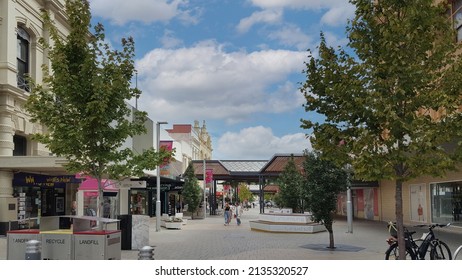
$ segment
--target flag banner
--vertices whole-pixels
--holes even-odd
[[[160,175],[163,176],[169,176],[170,174],[170,165],[169,163],[165,163],[161,165],[160,166]],[[159,142],[161,150],[162,148],[168,151],[171,151],[173,148],[173,141],[161,141]]]

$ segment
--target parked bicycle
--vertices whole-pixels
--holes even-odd
[[[424,260],[429,252],[430,260],[451,260],[452,258],[451,252],[447,244],[436,238],[433,229],[437,227],[441,228],[450,226],[449,222],[448,224],[434,224],[428,225],[428,232],[424,233],[422,237],[418,239],[414,239],[413,236],[417,231],[410,231],[405,227],[404,230],[406,249],[406,255],[404,259],[420,260]],[[389,221],[388,226],[391,236],[391,237],[386,240],[389,245],[389,247],[385,253],[385,260],[400,260],[397,236],[396,224]],[[419,225],[418,227],[424,227],[427,225]]]

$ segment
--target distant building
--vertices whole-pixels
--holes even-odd
[[[184,152],[182,156],[182,160],[185,170],[188,164],[192,160],[212,159],[212,143],[211,138],[206,128],[205,120],[202,126],[203,127],[199,127],[199,121],[195,120],[193,126],[189,124],[174,124],[172,129],[166,129],[169,136],[177,142],[182,145]]]

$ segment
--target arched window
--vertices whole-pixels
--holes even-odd
[[[19,27],[17,29],[17,72],[18,70],[17,77],[17,83],[18,87],[27,91],[31,91],[29,85],[25,77],[29,72],[29,66],[30,60],[29,62],[30,36],[23,28]]]

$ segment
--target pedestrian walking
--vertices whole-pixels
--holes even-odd
[[[226,202],[224,209],[224,219],[225,223],[224,224],[225,226],[229,225],[230,220],[231,210],[230,205],[227,203]]]
[[[180,213],[181,211],[181,205],[180,201],[177,201],[176,204],[176,213]]]
[[[239,203],[239,202],[236,203],[235,212],[235,216],[238,227],[239,226],[241,225],[241,219],[242,209]]]

